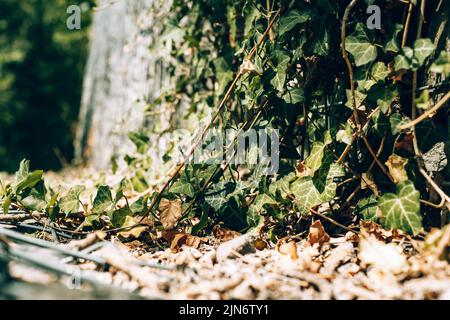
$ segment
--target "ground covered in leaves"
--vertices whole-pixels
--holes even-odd
[[[26,252],[32,250],[35,257],[44,257],[49,263],[77,266],[78,274],[90,280],[86,283],[82,280],[77,288],[73,286],[74,278],[46,272],[21,260],[11,259],[8,268],[14,283],[3,287],[15,298],[94,298],[199,299],[450,299],[450,278],[449,251],[450,227],[434,231],[422,241],[397,232],[386,231],[373,222],[362,222],[357,231],[331,237],[327,234],[320,221],[316,220],[304,237],[292,237],[280,240],[275,246],[266,243],[263,236],[256,231],[242,235],[219,226],[215,228],[214,235],[202,238],[174,232],[163,234],[164,239],[155,246],[138,240],[123,243],[114,237],[106,241],[102,232],[93,233],[82,240],[74,240],[57,246],[79,252],[89,253],[88,259],[97,261],[75,260],[52,250],[30,248],[14,242],[9,244],[12,249]],[[29,283],[46,286],[37,293],[23,284]],[[110,287],[107,291],[98,292],[100,283]],[[45,238],[45,233],[37,233],[38,237]],[[55,292],[47,290],[62,287]]]

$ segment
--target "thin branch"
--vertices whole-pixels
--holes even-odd
[[[409,4],[408,11],[403,33],[401,46],[403,47],[401,48],[405,47],[407,39],[411,17],[413,8],[413,4],[411,0],[409,2]]]
[[[444,202],[442,205],[442,207],[445,205],[449,211],[450,209],[450,198],[434,181],[427,173],[424,169],[420,169],[420,173],[423,175],[430,185],[439,195]]]
[[[354,119],[357,126],[358,131],[360,131],[360,126],[357,108],[356,103],[355,89],[354,78],[353,68],[349,59],[346,49],[345,45],[346,35],[346,25],[351,11],[353,7],[357,4],[358,0],[352,0],[345,10],[343,18],[342,26],[341,31],[341,42],[342,54],[347,66],[349,72],[350,84],[352,99],[352,106]]]
[[[397,127],[399,130],[403,130],[412,127],[416,125],[425,119],[433,117],[437,110],[443,106],[444,106],[446,102],[450,99],[450,91],[446,93],[446,94],[436,105],[425,112],[420,116],[414,119],[408,123],[401,125]]]

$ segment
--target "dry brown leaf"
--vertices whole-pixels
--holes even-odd
[[[367,221],[361,220],[360,223],[361,235],[364,237],[374,236],[376,239],[384,241],[391,241],[395,239],[399,240],[403,238],[408,238],[408,236],[397,229],[389,230],[384,229],[378,224],[373,221]]]
[[[393,179],[395,184],[408,180],[408,176],[406,171],[405,168],[408,162],[408,159],[399,156],[394,154],[393,153],[385,163],[389,170],[389,172]]]
[[[260,251],[264,250],[267,246],[267,244],[264,240],[260,239],[256,239],[258,240],[255,240],[255,248]]]
[[[174,200],[162,199],[159,206],[160,214],[160,221],[164,229],[167,230],[173,228],[181,217],[182,215],[181,200]]]
[[[289,256],[292,260],[296,260],[298,259],[297,246],[295,242],[293,241],[287,242],[283,242],[281,239],[277,244],[276,248],[279,253]]]
[[[184,245],[195,248],[195,249],[198,248],[201,243],[203,243],[207,242],[207,239],[198,237],[188,234],[175,231],[163,231],[162,235],[164,239],[168,241],[170,243],[170,247],[173,252],[178,252],[180,248]]]
[[[311,170],[303,163],[305,162],[299,162],[299,163],[296,167],[296,175],[299,177],[303,177],[312,175],[311,174]]]
[[[213,233],[215,237],[223,242],[225,242],[233,239],[241,235],[241,233],[232,230],[227,228],[222,227],[217,225],[213,229]]]
[[[310,245],[313,245],[317,243],[321,246],[326,243],[329,242],[330,238],[323,227],[323,226],[319,220],[316,220],[310,227],[308,236],[307,240]]]

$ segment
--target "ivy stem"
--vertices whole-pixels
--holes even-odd
[[[402,42],[401,44],[402,48],[406,46],[407,37],[409,29],[410,22],[413,8],[413,4],[411,0],[409,2],[408,11],[405,23],[405,26],[402,38]]]
[[[357,108],[356,103],[355,91],[354,76],[353,68],[347,53],[345,45],[346,35],[346,27],[347,23],[350,13],[353,8],[358,2],[358,0],[352,0],[346,8],[344,13],[341,31],[341,42],[342,54],[347,66],[349,73],[350,84],[352,100],[352,105],[354,120],[357,126],[358,133],[361,130],[360,125]]]
[[[243,74],[242,69],[240,70],[229,87],[224,97],[221,101],[218,107],[216,112],[206,126],[202,133],[200,137],[193,145],[183,160],[172,169],[167,180],[158,193],[152,202],[150,206],[139,222],[141,223],[143,221],[159,202],[164,192],[169,186],[172,181],[179,173],[182,170],[189,159],[206,136],[206,135],[210,128],[215,122],[235,88],[236,84]],[[261,38],[253,48],[244,61],[251,61],[255,54],[257,53],[258,47],[262,45],[267,37],[275,22],[278,18],[283,8],[278,9],[273,18],[268,25],[264,33]]]
[[[445,105],[445,104],[450,98],[450,91],[448,91],[444,97],[433,107],[424,112],[423,114],[409,122],[405,124],[397,126],[398,130],[403,130],[408,128],[413,127],[422,121],[432,117],[436,112],[438,109]]]

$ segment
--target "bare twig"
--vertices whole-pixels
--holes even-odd
[[[397,127],[400,131],[401,130],[407,129],[416,125],[422,121],[428,118],[431,118],[435,114],[438,109],[445,105],[445,104],[450,98],[450,91],[446,93],[446,94],[436,105],[425,112],[420,116],[414,119],[408,123],[401,125]]]

